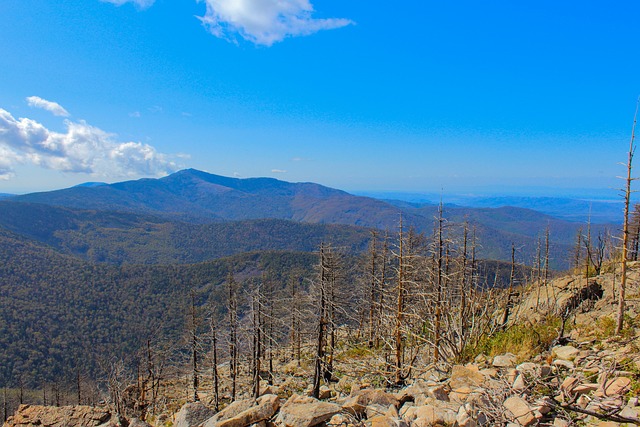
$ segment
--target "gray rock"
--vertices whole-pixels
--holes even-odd
[[[176,414],[174,423],[174,427],[195,427],[201,424],[215,415],[215,411],[209,408],[200,402],[190,402],[183,405],[181,409]]]
[[[281,408],[279,413],[275,420],[276,425],[290,427],[311,427],[319,425],[329,420],[341,411],[341,406],[332,403],[319,401],[311,397],[292,395]]]
[[[514,354],[510,353],[506,353],[501,355],[495,356],[492,363],[493,366],[499,368],[508,368],[515,367],[517,362],[517,358]]]

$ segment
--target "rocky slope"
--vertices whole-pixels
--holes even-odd
[[[320,426],[424,427],[429,426],[600,426],[604,427],[640,425],[640,352],[637,327],[640,320],[640,265],[632,263],[628,281],[626,326],[621,336],[613,336],[614,315],[619,277],[611,271],[588,279],[579,275],[563,277],[546,284],[535,284],[518,291],[519,301],[514,305],[509,325],[502,334],[512,334],[507,347],[497,346],[495,338],[488,338],[494,345],[477,346],[482,351],[469,363],[440,364],[420,367],[403,388],[384,388],[374,381],[375,375],[361,375],[362,369],[377,370],[376,357],[345,351],[336,358],[337,371],[341,372],[339,382],[323,385],[319,400],[309,396],[312,367],[304,363],[299,366],[294,362],[280,367],[273,385],[263,387],[260,399],[243,396],[217,413],[212,408],[212,397],[202,389],[200,402],[182,404],[185,392],[173,391],[173,410],[147,419],[152,425],[177,427]],[[86,426],[75,421],[44,422],[44,415],[29,415],[34,407],[21,407],[17,414],[6,422],[5,427],[47,425]],[[539,342],[522,341],[516,332],[538,334],[542,325],[550,325],[555,337],[552,343],[539,336]],[[492,354],[506,347],[512,352]]]

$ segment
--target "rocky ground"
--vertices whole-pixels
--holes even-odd
[[[640,322],[639,286],[640,280],[640,265],[634,264],[630,270],[626,327],[621,336],[613,336],[619,279],[612,271],[587,279],[578,275],[556,279],[545,286],[536,284],[520,290],[518,303],[514,308],[510,323],[514,329],[533,330],[545,322],[554,325],[555,345],[540,348],[515,341],[508,348],[514,351],[497,354],[478,354],[471,363],[424,367],[401,389],[386,389],[372,382],[370,376],[354,374],[358,369],[367,369],[367,356],[360,357],[356,365],[345,359],[341,372],[351,372],[338,382],[322,386],[320,400],[309,397],[310,368],[293,364],[281,367],[273,385],[264,387],[259,399],[246,398],[238,400],[217,413],[211,409],[208,396],[203,393],[201,402],[186,403],[174,413],[166,413],[148,420],[157,426],[192,427],[298,426],[302,427],[323,426],[421,427],[432,426],[607,426],[640,425],[640,344],[636,327]],[[133,427],[149,425],[139,420],[122,420],[106,408],[74,407],[57,408],[24,405],[5,423],[6,427],[28,426],[83,427],[129,425]],[[566,333],[559,335],[563,322]]]

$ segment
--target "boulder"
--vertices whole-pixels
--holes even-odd
[[[245,427],[270,419],[277,411],[279,407],[279,399],[277,395],[267,394],[257,399],[256,405],[240,413],[233,417],[217,423],[216,427]]]
[[[39,427],[43,426],[52,427],[95,427],[100,426],[110,421],[112,417],[111,413],[107,408],[84,406],[65,406],[61,407],[34,405],[20,405],[18,409],[14,415],[8,418],[4,425],[6,427]]]
[[[413,415],[415,418],[410,424],[411,426],[418,427],[425,427],[439,424],[444,425],[452,425],[456,422],[457,414],[459,410],[459,405],[434,400],[431,404],[415,408]]]
[[[181,409],[176,413],[174,423],[173,422],[174,427],[195,427],[203,423],[215,415],[215,411],[209,408],[200,402],[190,402],[183,405]]]
[[[320,401],[311,397],[302,396],[293,394],[281,408],[279,413],[275,420],[275,424],[279,426],[294,427],[311,427],[319,425],[330,419],[341,411],[341,406],[332,403]]]
[[[399,400],[395,395],[376,389],[364,389],[356,392],[345,400],[342,405],[342,409],[348,413],[358,416],[361,416],[365,414],[366,407],[370,405],[379,405],[386,408],[392,405],[397,408],[399,407]]]
[[[256,401],[253,399],[244,399],[240,400],[237,400],[233,402],[226,407],[211,418],[205,421],[202,425],[202,427],[217,427],[218,423],[225,420],[232,418],[245,411],[253,407]]]
[[[512,396],[503,402],[503,405],[507,412],[506,414],[514,421],[521,425],[526,426],[533,424],[536,420],[532,409],[529,405],[525,400],[521,398],[516,396]]]
[[[464,387],[476,387],[481,385],[485,381],[485,376],[480,371],[477,365],[470,365],[464,366],[458,365],[454,365],[450,376],[449,385],[451,389],[456,389]]]

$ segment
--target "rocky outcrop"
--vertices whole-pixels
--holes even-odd
[[[13,416],[9,417],[3,427],[80,427],[117,426],[115,419],[112,423],[112,412],[106,408],[85,406],[70,406],[58,407],[34,405],[21,405]]]

